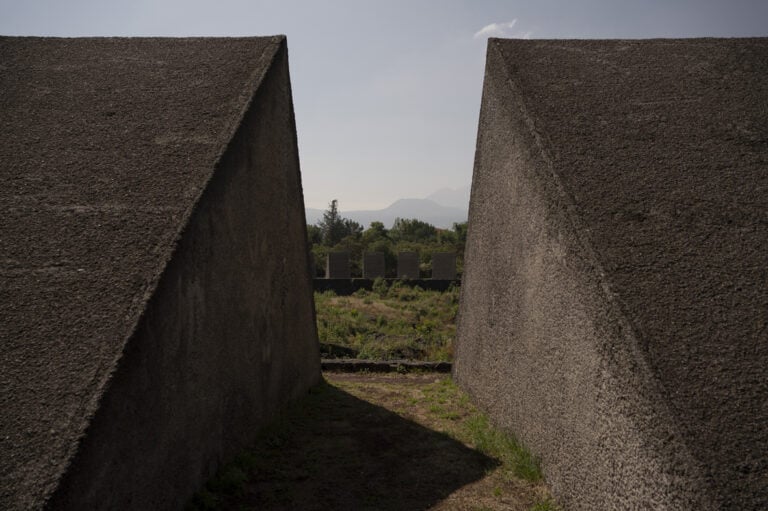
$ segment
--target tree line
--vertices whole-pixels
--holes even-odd
[[[333,199],[316,225],[307,224],[308,239],[319,277],[324,274],[326,256],[329,252],[346,251],[350,253],[352,277],[362,276],[362,256],[364,252],[379,252],[384,254],[387,277],[395,277],[398,252],[411,251],[419,253],[422,271],[430,271],[432,254],[438,252],[455,252],[457,256],[457,272],[461,275],[468,222],[454,223],[452,229],[441,229],[417,219],[405,219],[397,218],[391,228],[387,229],[382,222],[375,221],[366,229],[359,223],[344,217],[338,212],[338,201]]]

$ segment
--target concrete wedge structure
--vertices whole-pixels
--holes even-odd
[[[768,121],[768,39],[615,40],[611,41],[531,41],[490,39],[489,43],[471,198],[469,228],[454,367],[455,378],[499,424],[516,432],[540,458],[555,495],[570,510],[691,509],[768,510],[768,294]]]
[[[307,255],[305,222],[285,37],[223,39],[0,38],[0,212],[0,509],[177,509],[224,462],[249,443],[286,400],[299,396],[321,378]]]

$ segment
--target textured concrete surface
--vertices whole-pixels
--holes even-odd
[[[347,279],[351,278],[350,257],[349,252],[331,252],[327,254],[326,261],[326,279]]]
[[[454,280],[456,277],[456,254],[452,252],[444,252],[440,253],[432,253],[432,279],[441,280]]]
[[[768,510],[768,275],[765,262],[768,245],[768,39],[717,39],[614,41],[518,41],[490,39],[474,171],[454,373],[459,382],[497,422],[516,431],[541,458],[550,483],[567,510],[688,509]]]
[[[397,260],[397,275],[398,279],[420,279],[419,258],[419,254],[416,252],[409,252],[399,252]]]
[[[285,39],[273,37],[234,39],[76,39],[0,38],[0,157],[3,186],[0,195],[0,338],[0,509],[176,509],[224,461],[245,444],[286,399],[300,394],[319,379],[319,365]]]
[[[385,260],[384,253],[378,252],[365,252],[363,255],[362,273],[364,279],[385,278]]]

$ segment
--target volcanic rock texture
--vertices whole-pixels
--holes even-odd
[[[469,231],[454,373],[459,382],[498,423],[517,432],[540,458],[554,491],[568,510],[768,510],[768,110],[768,43],[767,39],[604,41],[519,41],[492,39],[489,43],[472,190]]]
[[[225,461],[248,443],[285,400],[298,396],[319,379],[319,359],[308,267],[303,205],[285,39],[273,37],[233,39],[82,39],[0,38],[0,411],[0,509],[177,509]]]

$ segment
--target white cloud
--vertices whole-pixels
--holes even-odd
[[[492,23],[483,27],[472,36],[477,39],[492,37],[500,37],[520,39],[530,39],[533,33],[533,30],[523,31],[511,31],[516,26],[518,19],[514,19],[508,22],[498,23]]]
[[[474,38],[479,39],[479,38],[499,36],[504,35],[506,31],[514,27],[517,22],[517,19],[513,19],[512,21],[504,23],[492,23],[483,27],[479,31],[474,34]]]

